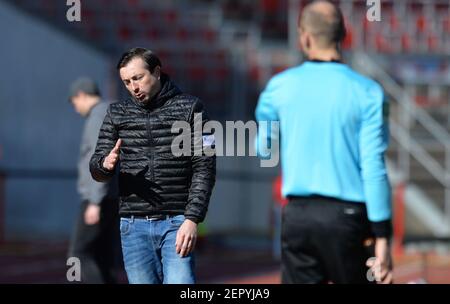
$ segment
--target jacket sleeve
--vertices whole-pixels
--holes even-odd
[[[84,136],[86,146],[89,147],[89,151],[87,152],[90,157],[94,154],[99,131],[101,127],[105,115],[105,111],[91,113],[87,122],[86,123],[87,133],[85,138]],[[89,203],[94,204],[100,204],[107,194],[109,189],[110,185],[106,183],[102,183],[91,180],[91,182],[87,185],[88,189],[88,197]],[[85,168],[86,170],[89,168]]]
[[[255,116],[258,124],[258,132],[255,138],[255,148],[257,156],[263,159],[270,159],[272,151],[271,149],[271,145],[275,140],[279,141],[279,128],[275,128],[279,123],[279,119],[277,107],[275,103],[277,98],[274,98],[275,91],[277,86],[274,77],[269,82],[264,90],[260,95],[255,112]]]
[[[388,179],[384,158],[384,154],[388,145],[388,113],[387,109],[388,105],[383,96],[383,89],[377,84],[373,84],[368,88],[363,109],[360,136],[361,171],[367,208],[368,217],[371,222],[374,234],[378,237],[389,237],[391,234],[391,217],[392,213],[391,200],[391,191]]]
[[[191,136],[192,140],[191,151],[191,162],[192,170],[191,183],[189,191],[188,202],[185,211],[185,217],[197,223],[202,222],[206,215],[212,190],[215,184],[216,168],[216,157],[215,153],[204,153],[203,149],[213,147],[213,135],[202,133],[203,127],[208,120],[207,114],[201,102],[196,100],[190,112],[189,122],[191,127]]]
[[[102,165],[104,158],[110,153],[119,137],[117,130],[113,122],[111,112],[111,105],[108,109],[102,125],[100,129],[96,147],[93,155],[90,161],[90,171],[92,176],[94,180],[101,182],[107,182],[111,179],[114,174],[114,170],[110,171],[104,168]]]

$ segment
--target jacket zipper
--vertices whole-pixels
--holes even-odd
[[[154,166],[153,168],[154,162],[154,143],[152,134],[151,129],[150,118],[151,114],[149,113],[147,113],[147,118],[146,122],[147,130],[149,141],[149,149],[150,161],[150,165],[149,170],[151,171],[150,174],[151,181],[154,181]]]

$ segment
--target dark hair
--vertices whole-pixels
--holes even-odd
[[[157,65],[158,66],[162,66],[160,59],[157,57],[155,53],[150,50],[143,48],[137,47],[131,49],[123,54],[120,59],[117,65],[117,69],[119,70],[124,67],[133,59],[138,57],[143,59],[147,66],[147,68],[152,74]]]

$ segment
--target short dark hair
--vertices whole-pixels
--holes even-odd
[[[162,67],[161,61],[160,60],[155,53],[148,49],[144,48],[137,47],[131,49],[124,53],[122,55],[117,65],[117,69],[119,70],[127,65],[132,59],[137,58],[142,58],[142,60],[146,63],[148,71],[149,70],[151,74],[152,72],[153,74],[154,70],[157,66]]]
[[[328,47],[343,41],[346,35],[346,31],[344,19],[340,8],[334,3],[330,1],[323,0],[319,1],[315,1],[306,6],[300,15],[298,20],[299,26],[305,26],[315,38],[321,47]],[[327,15],[315,9],[315,4],[321,3],[319,2],[331,4],[332,8],[331,14]]]

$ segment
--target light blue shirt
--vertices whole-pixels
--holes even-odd
[[[299,196],[320,195],[356,202],[366,203],[369,220],[376,222],[391,219],[391,193],[384,160],[384,154],[388,144],[387,105],[384,100],[383,91],[378,83],[359,74],[345,64],[332,62],[317,62],[307,61],[299,66],[291,68],[272,77],[260,96],[256,110],[256,121],[280,121],[282,179],[282,196],[295,195]],[[259,156],[267,156],[269,150],[265,149],[268,140],[275,139],[275,135],[260,125],[256,142],[256,148]]]

